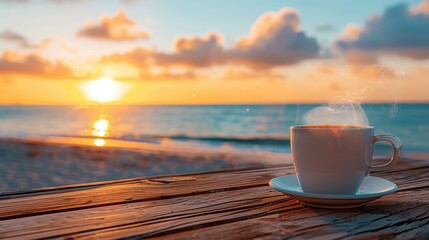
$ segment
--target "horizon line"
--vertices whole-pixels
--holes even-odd
[[[10,104],[0,104],[0,107],[13,106],[86,106],[145,106],[225,106],[232,105],[230,106],[243,105],[304,105],[327,104],[334,103],[336,102],[331,102],[325,101],[327,102],[284,102],[262,103],[203,103],[179,103],[175,104],[173,103],[169,104],[161,103],[143,103],[139,104],[133,103],[125,104],[115,103],[101,104],[103,103],[96,104],[98,103],[76,104],[24,104],[20,103]],[[429,101],[403,101],[399,102],[389,101],[369,101],[365,102],[359,102],[359,104],[429,104]]]

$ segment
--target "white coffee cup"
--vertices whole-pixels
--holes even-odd
[[[377,170],[382,170],[392,166],[398,159],[400,155],[401,143],[398,137],[391,135],[382,135],[374,136],[374,128],[370,126],[328,125],[308,125],[306,126],[293,126],[290,128],[291,138],[291,146],[295,170],[300,184],[304,192],[312,193],[345,195],[354,194],[357,192],[364,178],[370,171]],[[390,143],[393,148],[393,154],[391,158],[386,164],[371,166],[374,144],[379,141],[385,141]]]

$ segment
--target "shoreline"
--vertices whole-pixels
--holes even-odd
[[[107,139],[104,146],[95,146],[93,142],[96,138],[84,137],[34,137],[30,138],[0,138],[0,192],[8,192],[75,184],[142,177],[222,170],[234,168],[259,167],[274,165],[293,163],[291,153],[271,153],[263,151],[251,151],[247,152],[226,147],[214,148],[187,148],[179,145],[142,142],[111,139]],[[412,152],[404,154],[403,158],[424,159],[429,159],[429,152]]]
[[[241,152],[229,148],[209,149],[195,149],[172,145],[141,142],[106,139],[106,144],[102,147],[93,145],[94,138],[46,137],[33,137],[31,138],[0,138],[0,192],[18,191],[22,190],[109,180],[115,180],[127,178],[187,173],[245,167],[253,167],[289,163],[293,163],[290,154],[269,154],[265,152]]]
[[[87,147],[101,150],[106,149],[120,149],[134,151],[158,153],[185,154],[196,154],[200,153],[205,154],[230,154],[239,157],[246,157],[250,160],[253,160],[257,156],[263,155],[267,158],[265,164],[279,164],[284,163],[282,159],[285,155],[290,155],[290,153],[279,153],[255,150],[250,150],[246,152],[242,150],[231,148],[227,146],[207,148],[202,148],[190,147],[190,145],[182,144],[184,145],[171,141],[163,141],[160,143],[141,141],[136,141],[108,138],[86,137],[48,136],[46,137],[36,137],[14,138],[4,138],[0,137],[0,142],[13,142],[25,144],[60,146],[66,146]],[[103,146],[98,146],[93,142],[98,139],[103,139],[104,143]],[[290,158],[287,163],[292,163]]]

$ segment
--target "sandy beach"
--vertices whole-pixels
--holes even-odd
[[[105,146],[94,146],[94,138],[52,137],[40,137],[38,138],[0,138],[0,192],[6,192],[73,184],[138,177],[186,173],[237,168],[265,166],[292,163],[292,157],[290,153],[271,153],[264,151],[239,151],[226,147],[209,149],[199,148],[190,148],[165,142],[157,143],[151,143],[110,139],[105,139]],[[427,158],[428,153],[406,153],[406,157],[421,159]]]
[[[159,144],[114,140],[106,140],[106,145],[102,147],[93,146],[93,138],[35,138],[27,139],[5,138],[0,139],[0,191],[5,192],[89,182],[137,177],[205,171],[241,167],[248,167],[284,163],[291,160],[288,154],[272,154],[253,152],[246,153],[233,151],[229,149],[190,149]]]

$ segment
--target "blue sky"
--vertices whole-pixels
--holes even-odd
[[[128,16],[139,23],[142,28],[148,30],[151,34],[151,39],[142,43],[148,45],[167,50],[171,48],[173,40],[178,36],[184,36],[203,35],[208,32],[213,31],[222,33],[225,37],[226,44],[230,44],[240,37],[248,33],[251,26],[259,16],[268,11],[277,11],[281,8],[287,6],[297,9],[301,16],[302,29],[311,36],[316,36],[321,44],[330,44],[347,24],[352,22],[363,25],[368,16],[375,14],[382,14],[385,8],[402,1],[381,0],[377,1],[366,0],[362,1],[342,1],[338,0],[325,2],[304,0],[281,1],[277,0],[232,0],[205,1],[183,0],[137,0],[128,2],[122,1],[83,0],[71,1],[64,0],[59,3],[48,0],[30,0],[26,3],[10,1],[0,1],[1,6],[0,11],[0,29],[12,29],[36,41],[53,35],[64,38],[74,37],[75,32],[86,22],[91,19],[98,20],[102,14],[111,15],[122,9],[126,11]],[[323,25],[329,25],[333,27],[332,31],[326,32],[317,31],[317,27]],[[414,0],[406,2],[410,5],[416,5],[419,1]]]

